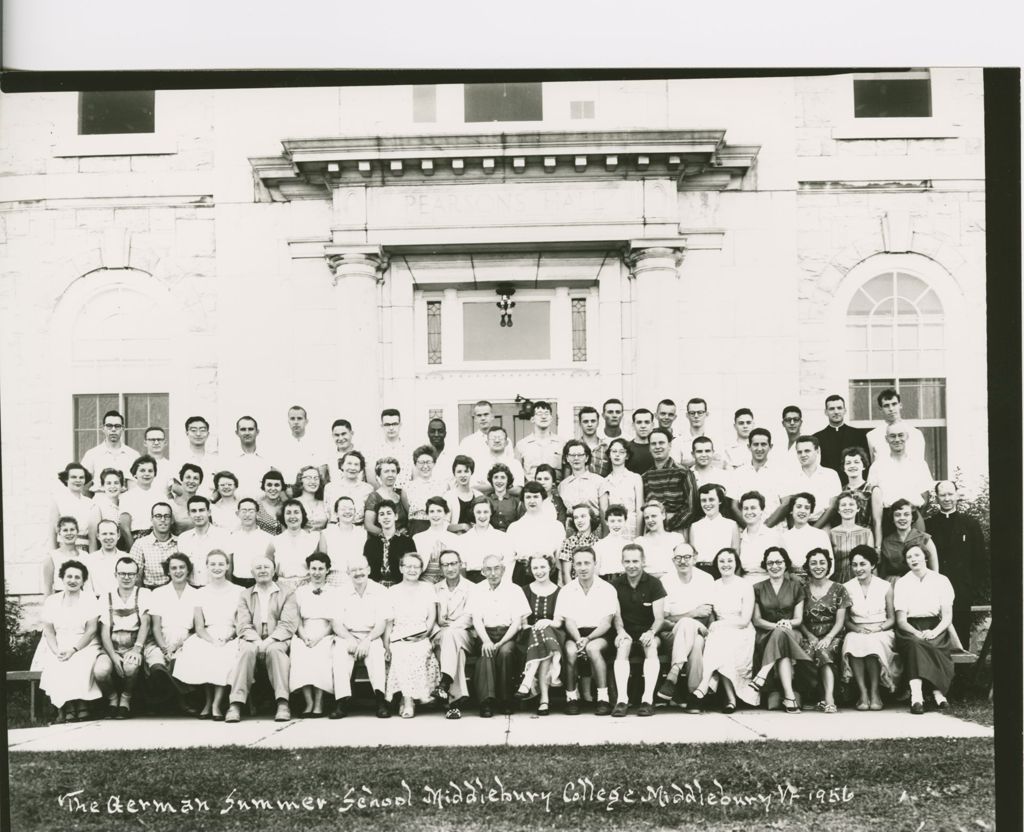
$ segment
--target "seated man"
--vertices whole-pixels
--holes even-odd
[[[432,636],[432,642],[438,653],[441,676],[439,685],[434,694],[436,698],[449,703],[445,717],[449,719],[461,719],[460,702],[469,695],[465,672],[466,656],[473,647],[475,636],[470,605],[471,591],[476,585],[463,576],[461,556],[453,549],[444,549],[440,553],[439,560],[444,579],[434,586],[438,605],[437,629]]]
[[[613,717],[625,717],[628,712],[628,685],[630,673],[630,656],[636,648],[643,652],[644,659],[643,668],[644,688],[637,716],[648,717],[654,714],[653,699],[660,670],[658,654],[659,639],[657,634],[662,627],[665,590],[660,580],[644,572],[644,549],[639,543],[630,543],[622,548],[623,575],[611,582],[617,593],[619,612],[615,620],[617,635],[615,639],[616,656],[614,664],[614,673],[617,691],[617,701],[612,711]]]
[[[289,701],[290,642],[297,629],[298,617],[294,596],[286,596],[273,580],[274,564],[265,554],[253,558],[248,565],[255,580],[254,586],[241,590],[236,615],[236,629],[238,641],[238,653],[235,665],[228,678],[230,689],[230,705],[225,717],[227,723],[239,722],[241,715],[241,708],[248,699],[255,678],[257,662],[261,662],[273,689],[277,707],[275,721],[282,722],[291,720]]]
[[[365,557],[354,557],[349,561],[348,572],[352,586],[339,588],[341,608],[332,625],[336,636],[332,651],[334,689],[336,704],[329,718],[336,719],[346,716],[351,695],[351,678],[356,661],[363,661],[376,699],[376,714],[378,718],[389,718],[391,714],[385,698],[385,652],[381,637],[385,629],[389,604],[386,589],[380,584],[369,579],[370,567]]]
[[[613,621],[618,612],[618,603],[615,589],[606,581],[596,576],[596,556],[592,547],[581,547],[572,555],[576,577],[561,590],[556,601],[554,623],[556,627],[564,626],[567,636],[565,651],[567,663],[566,674],[566,715],[577,715],[581,712],[577,685],[577,676],[589,677],[591,669],[597,683],[597,702],[594,713],[599,716],[611,714],[607,684],[607,668],[603,653],[608,644],[607,636],[613,626]]]
[[[521,669],[516,637],[522,626],[524,618],[530,614],[530,606],[522,589],[516,584],[503,581],[505,566],[501,557],[493,554],[485,556],[482,570],[485,580],[474,587],[470,602],[473,626],[480,640],[480,657],[476,665],[475,683],[482,718],[493,717],[495,703],[507,714],[512,713],[513,698]]]
[[[670,668],[657,694],[659,699],[670,700],[675,704],[685,703],[686,713],[700,713],[700,703],[690,695],[702,680],[704,641],[712,612],[711,602],[714,579],[706,572],[694,568],[695,551],[689,543],[681,543],[674,549],[673,558],[676,572],[661,578],[666,592],[664,607],[665,621],[668,629],[664,636],[671,646]],[[680,678],[684,665],[687,669],[686,679]]]
[[[100,597],[99,603],[104,612],[99,619],[99,636],[102,650],[95,660],[93,674],[97,683],[107,698],[111,715],[119,720],[130,717],[131,701],[137,679],[144,665],[151,668],[165,664],[164,654],[150,638],[150,590],[136,586],[139,567],[129,555],[118,559],[115,565],[117,589]]]

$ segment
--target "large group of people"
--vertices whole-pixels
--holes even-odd
[[[42,563],[42,637],[34,662],[60,721],[129,716],[140,684],[151,707],[179,707],[209,719],[238,722],[249,712],[253,688],[265,678],[281,722],[299,716],[343,718],[353,711],[353,673],[362,664],[380,717],[414,717],[418,704],[440,703],[447,719],[458,719],[473,698],[482,718],[534,703],[538,715],[551,713],[551,690],[564,689],[564,712],[618,716],[651,716],[662,701],[691,713],[748,706],[835,713],[848,690],[857,710],[880,710],[883,693],[909,692],[911,713],[947,707],[954,652],[970,642],[970,606],[988,571],[978,522],[958,510],[956,484],[931,478],[921,432],[901,419],[899,391],[889,388],[877,396],[886,424],[870,432],[847,424],[845,400],[834,394],[824,401],[828,424],[815,434],[803,432],[799,407],[784,408],[780,445],[747,407],[738,409],[729,441],[707,435],[707,401],[690,398],[680,430],[674,401],[634,410],[629,434],[619,399],[579,410],[574,438],[557,435],[549,402],[532,402],[532,430],[513,446],[486,400],[473,405],[474,431],[452,448],[442,419],[430,419],[424,444],[406,444],[399,410],[384,409],[378,442],[357,449],[351,423],[337,419],[326,447],[311,435],[304,407],[288,409],[289,438],[268,453],[258,448],[259,426],[250,415],[236,421],[239,452],[208,453],[209,422],[199,415],[185,420],[186,448],[176,459],[166,459],[166,428],[147,427],[143,455],[123,443],[124,417],[115,410],[103,415],[104,440],[59,473],[54,493],[51,549]]]

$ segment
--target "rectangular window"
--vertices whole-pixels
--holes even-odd
[[[595,116],[595,101],[572,101],[570,104],[570,118],[575,120],[580,119],[593,119]]]
[[[79,394],[73,396],[74,429],[74,458],[79,461],[85,452],[103,441],[102,420],[105,412],[117,409],[125,418],[124,443],[140,453],[145,453],[144,437],[145,431],[150,426],[163,427],[167,433],[167,454],[170,452],[171,440],[169,426],[169,396],[165,393],[120,394],[108,393],[104,394]]]
[[[928,71],[914,71],[903,73],[882,73],[874,77],[854,78],[854,118],[887,118],[930,117],[932,113],[930,78]]]
[[[571,302],[572,348],[572,361],[577,362],[587,362],[587,302],[585,298],[573,298]]]
[[[504,327],[500,326],[501,315],[494,302],[467,302],[463,304],[463,360],[468,361],[551,360],[551,336],[550,303],[546,301],[518,301],[510,311],[512,318],[511,326]]]
[[[428,301],[426,305],[427,309],[427,356],[428,364],[437,365],[442,364],[442,358],[441,301]]]
[[[79,92],[79,120],[78,131],[80,135],[155,133],[155,91],[101,91],[101,92]]]
[[[488,84],[464,84],[464,104],[465,122],[526,121],[542,121],[542,84],[538,82],[530,83]]]
[[[437,121],[437,85],[430,84],[428,85],[413,85],[412,89],[413,95],[413,121],[417,123],[432,123]]]

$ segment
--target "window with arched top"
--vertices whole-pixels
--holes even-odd
[[[847,309],[845,329],[847,376],[850,380],[850,421],[863,427],[880,423],[883,418],[876,395],[886,388],[895,387],[901,394],[903,418],[922,430],[926,445],[926,461],[936,478],[946,477],[946,414],[945,315],[942,303],[932,287],[916,275],[893,270],[876,276],[863,284],[854,294]]]

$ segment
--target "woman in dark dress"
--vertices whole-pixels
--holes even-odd
[[[560,588],[550,580],[553,567],[552,559],[535,554],[528,564],[535,580],[523,589],[532,610],[520,635],[520,647],[526,655],[526,662],[522,681],[516,695],[520,699],[530,698],[539,689],[538,716],[549,715],[549,687],[560,687],[561,659],[565,638],[564,632],[552,626],[556,601]]]
[[[804,590],[804,615],[800,629],[803,635],[802,646],[812,657],[817,668],[823,691],[823,699],[817,703],[818,710],[831,714],[837,712],[834,695],[835,683],[835,669],[841,657],[842,636],[844,629],[847,608],[851,605],[851,600],[843,584],[828,579],[834,563],[827,550],[820,548],[809,552],[806,568],[809,578]]]
[[[488,472],[487,477],[493,491],[488,497],[492,510],[491,525],[500,531],[507,531],[509,525],[523,516],[524,510],[521,500],[509,491],[513,486],[513,475],[508,466],[503,463],[495,463]]]
[[[798,632],[803,621],[804,607],[803,585],[788,573],[792,563],[786,550],[781,547],[769,547],[765,552],[762,564],[769,577],[754,586],[755,603],[752,622],[756,630],[753,668],[758,669],[750,685],[756,690],[764,689],[774,671],[783,693],[783,706],[787,713],[799,713],[799,708],[794,690],[794,675],[799,674],[802,681],[813,681],[813,661],[801,645]]]

